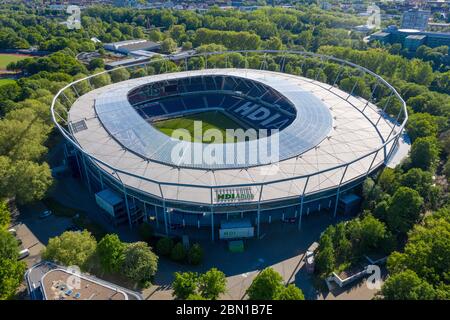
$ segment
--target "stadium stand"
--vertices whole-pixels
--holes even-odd
[[[289,101],[283,97],[280,93],[266,85],[247,79],[234,76],[212,75],[184,78],[146,84],[131,91],[128,96],[128,100],[138,112],[142,116],[149,122],[164,115],[197,112],[204,109],[219,109],[228,115],[241,119],[251,128],[283,129],[295,119],[296,113],[295,109]]]

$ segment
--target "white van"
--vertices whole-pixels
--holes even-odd
[[[29,256],[30,254],[30,253],[29,249],[24,249],[20,251],[19,254],[18,260],[21,260]]]

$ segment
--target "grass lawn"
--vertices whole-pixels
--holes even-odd
[[[0,70],[6,70],[7,65],[11,62],[14,62],[28,58],[30,58],[30,56],[23,55],[9,54],[0,54]]]
[[[13,83],[16,81],[12,79],[0,79],[0,86],[8,84]]]
[[[194,121],[202,121],[202,136],[208,129],[216,129],[220,131],[223,137],[229,141],[234,141],[233,136],[226,136],[226,129],[235,129],[242,128],[242,126],[222,112],[218,111],[211,111],[209,112],[204,112],[171,119],[158,121],[153,123],[153,126],[162,132],[171,137],[174,130],[179,129],[184,129],[188,130],[191,136],[191,141],[198,142],[210,143],[210,141],[203,141],[203,137],[194,135]]]

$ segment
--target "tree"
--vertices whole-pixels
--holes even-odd
[[[91,89],[88,80],[84,80],[74,84],[75,91],[76,90],[79,95],[82,95],[90,91]],[[79,80],[84,78],[88,75],[80,73],[78,74],[76,74],[73,78],[74,82],[76,80]]]
[[[167,237],[162,237],[164,238],[159,239],[156,245],[156,250],[158,253],[159,254],[165,256],[169,256],[171,253],[174,246],[173,240],[171,238]]]
[[[443,170],[443,172],[447,178],[447,182],[448,180],[450,183],[450,159],[448,159],[444,165]]]
[[[413,142],[418,138],[423,137],[432,136],[436,136],[438,130],[438,126],[437,126],[435,117],[427,113],[415,113],[409,116],[407,127],[409,136]]]
[[[424,62],[413,59],[412,61],[411,59],[411,64],[415,69],[410,80],[415,83],[422,84],[427,86],[430,85],[434,78],[433,71],[431,65],[428,63],[424,63]]]
[[[389,168],[384,168],[378,179],[378,184],[382,189],[384,191],[392,195],[396,190],[400,184],[399,183],[400,178],[399,174],[396,170]]]
[[[399,273],[405,270],[413,270],[420,278],[425,280],[436,288],[440,287],[444,284],[448,283],[448,271],[450,268],[450,212],[449,207],[444,207],[426,218],[424,224],[415,226],[409,234],[408,240],[403,253],[394,252],[388,259],[387,267],[391,274]],[[447,292],[450,296],[450,288],[447,288]]]
[[[36,74],[42,71],[53,72],[59,72],[66,73],[72,75],[79,73],[85,73],[86,69],[75,57],[67,53],[67,51],[60,51],[47,56],[36,59],[26,59],[16,62],[13,68],[20,69],[31,75]]]
[[[150,247],[144,242],[136,242],[130,244],[125,248],[124,255],[125,255],[124,262],[122,265],[123,274],[140,285],[146,287],[150,285],[153,278],[157,270],[158,264],[158,257],[152,252]]]
[[[35,118],[36,114],[34,111],[28,110],[32,118],[18,119],[5,118],[0,121],[0,154],[8,157],[12,160],[30,160],[34,161],[38,160],[47,149],[43,145],[50,128],[41,123]]]
[[[363,218],[357,218],[350,221],[346,225],[348,236],[353,245],[352,247],[355,252],[360,255],[367,254],[378,249],[380,249],[384,241],[388,236],[385,225],[380,221],[374,217],[370,214],[366,214]]]
[[[147,71],[143,68],[135,68],[137,69],[133,69],[130,74],[130,77],[134,79],[135,78],[140,78],[146,76],[147,76]]]
[[[178,242],[173,248],[170,255],[171,259],[175,261],[179,262],[183,261],[186,257],[186,250],[181,242]]]
[[[120,68],[110,72],[111,79],[114,83],[127,80],[130,78],[130,74],[126,68]]]
[[[189,249],[187,254],[189,263],[193,265],[197,265],[201,263],[203,259],[203,255],[204,255],[202,247],[197,243],[194,243]]]
[[[415,272],[410,270],[406,270],[397,274],[392,275],[387,279],[382,288],[381,293],[385,299],[390,300],[431,300],[436,297],[436,293],[432,286],[424,280],[420,279]]]
[[[88,69],[91,70],[99,69],[103,69],[105,66],[103,59],[99,58],[95,58],[91,60],[90,60],[88,65]]]
[[[0,156],[0,197],[16,197],[16,201],[20,204],[28,203],[33,201],[42,199],[53,182],[50,169],[46,163],[40,164],[30,161],[23,160],[12,163],[8,157]]]
[[[273,300],[279,295],[283,288],[283,280],[280,274],[273,269],[269,267],[260,272],[255,278],[250,286],[247,290],[247,294],[250,300]]]
[[[400,187],[394,194],[390,202],[387,217],[387,224],[390,230],[400,233],[407,233],[415,223],[419,220],[420,214],[423,204],[423,199],[417,191],[407,187]]]
[[[16,82],[11,82],[13,83],[7,83],[0,86],[0,97],[2,97],[2,99],[7,99],[15,101],[20,97],[21,91],[22,91],[20,87]]]
[[[412,166],[426,170],[433,168],[437,161],[439,156],[440,151],[438,143],[435,137],[429,136],[430,137],[417,138],[414,142],[411,147],[410,155],[412,164]]]
[[[160,31],[156,29],[153,29],[149,31],[148,36],[150,40],[158,42],[159,40],[160,42],[163,36],[163,35]]]
[[[206,44],[219,44],[224,46],[231,50],[247,50],[258,49],[261,43],[261,38],[256,34],[245,31],[239,32],[230,31],[214,30],[207,29],[203,28],[200,28],[195,31],[194,46],[198,46]]]
[[[381,201],[376,204],[374,210],[373,208],[373,213],[374,217],[375,217],[381,221],[387,222],[387,214],[388,214],[390,198]]]
[[[5,229],[0,229],[0,259],[4,259],[17,260],[19,251],[18,248],[18,243],[14,236],[9,232]]]
[[[1,257],[0,260],[0,300],[10,299],[14,297],[19,286],[21,285],[26,268],[25,262],[14,259],[8,259]]]
[[[432,174],[419,168],[412,168],[402,175],[401,180],[402,185],[418,191],[420,195],[424,198],[429,198],[433,181]]]
[[[90,82],[95,88],[99,88],[107,85],[111,83],[111,79],[109,74],[107,73],[103,73],[90,78]],[[103,71],[101,70],[97,69],[92,72],[95,74],[96,74]]]
[[[209,44],[205,44],[200,46],[196,48],[196,52],[198,53],[217,52],[225,51],[228,49],[223,45],[213,43]],[[450,134],[449,135],[450,137]]]
[[[366,83],[363,78],[353,76],[351,77],[342,79],[340,82],[340,87],[345,91],[354,95],[359,96],[365,98],[369,98],[370,96],[370,90],[366,84]]]
[[[413,112],[428,113],[437,116],[444,113],[442,109],[445,105],[445,101],[441,101],[439,97],[434,94],[429,92],[413,97],[407,100],[408,105],[415,111]]]
[[[182,50],[185,51],[190,50],[194,47],[193,46],[192,42],[188,41],[184,41],[186,42],[183,42],[182,46]]]
[[[376,205],[382,198],[384,194],[379,184],[376,184],[374,180],[369,177],[363,181],[362,192],[364,200],[364,208],[367,209],[373,209]]]
[[[171,38],[178,42],[186,35],[186,31],[184,25],[174,25],[170,28],[169,33],[171,37]]]
[[[93,256],[96,250],[97,243],[94,237],[86,230],[81,232],[75,231],[67,231],[59,236],[52,238],[50,238],[47,246],[43,251],[42,256],[44,259],[54,261],[62,264],[66,266],[76,265],[83,270],[88,270],[90,260]]]
[[[303,294],[302,290],[297,287],[293,284],[289,284],[288,286],[282,289],[278,295],[277,294],[276,300],[305,300],[304,294]]]
[[[177,48],[177,43],[171,38],[167,38],[161,42],[161,52],[168,54],[173,53]]]
[[[18,261],[19,246],[17,241],[13,235],[4,228],[0,228],[0,300],[8,299],[12,298],[15,294],[22,281],[24,273],[27,265],[22,261]]]
[[[11,217],[9,210],[7,201],[1,201],[0,204],[0,229],[8,227],[10,223]]]
[[[119,271],[121,267],[124,260],[124,252],[126,245],[120,241],[119,237],[115,234],[106,234],[97,245],[97,253],[99,257],[101,268],[106,272],[115,272]]]
[[[202,274],[199,278],[199,289],[201,296],[210,300],[215,300],[222,294],[226,292],[226,277],[224,273],[215,268],[213,268]]]
[[[186,300],[189,296],[196,295],[197,288],[198,284],[198,274],[193,272],[184,272],[182,273],[178,272],[174,272],[174,280],[172,284],[174,298],[180,300]]]
[[[198,294],[191,294],[184,300],[207,300],[209,299],[205,298],[202,296]]]
[[[276,37],[271,37],[270,39],[266,40],[263,44],[263,45],[265,49],[274,50],[281,50],[283,46],[283,44],[280,38]]]
[[[319,274],[328,275],[334,270],[335,266],[335,257],[332,239],[326,233],[320,237],[319,243],[318,252],[315,259],[316,261],[316,268]]]
[[[395,43],[394,45],[393,43],[389,50],[390,53],[395,55],[399,55],[401,51],[402,47],[402,45],[398,43]]]
[[[300,33],[297,38],[296,43],[304,47],[306,49],[304,50],[309,50],[311,47],[314,36],[311,30],[305,30],[301,32]]]

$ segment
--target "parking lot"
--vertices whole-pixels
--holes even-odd
[[[46,245],[48,243],[48,239],[59,235],[72,225],[72,219],[64,217],[57,216],[53,214],[44,218],[39,217],[44,211],[49,210],[40,202],[35,204],[23,207],[19,210],[22,211],[16,221],[20,227],[15,227],[23,230],[21,234],[25,239],[29,238],[34,240],[28,241],[28,239],[26,245],[25,242],[22,238],[24,248],[28,248],[28,243],[31,247],[34,241],[42,245]]]

